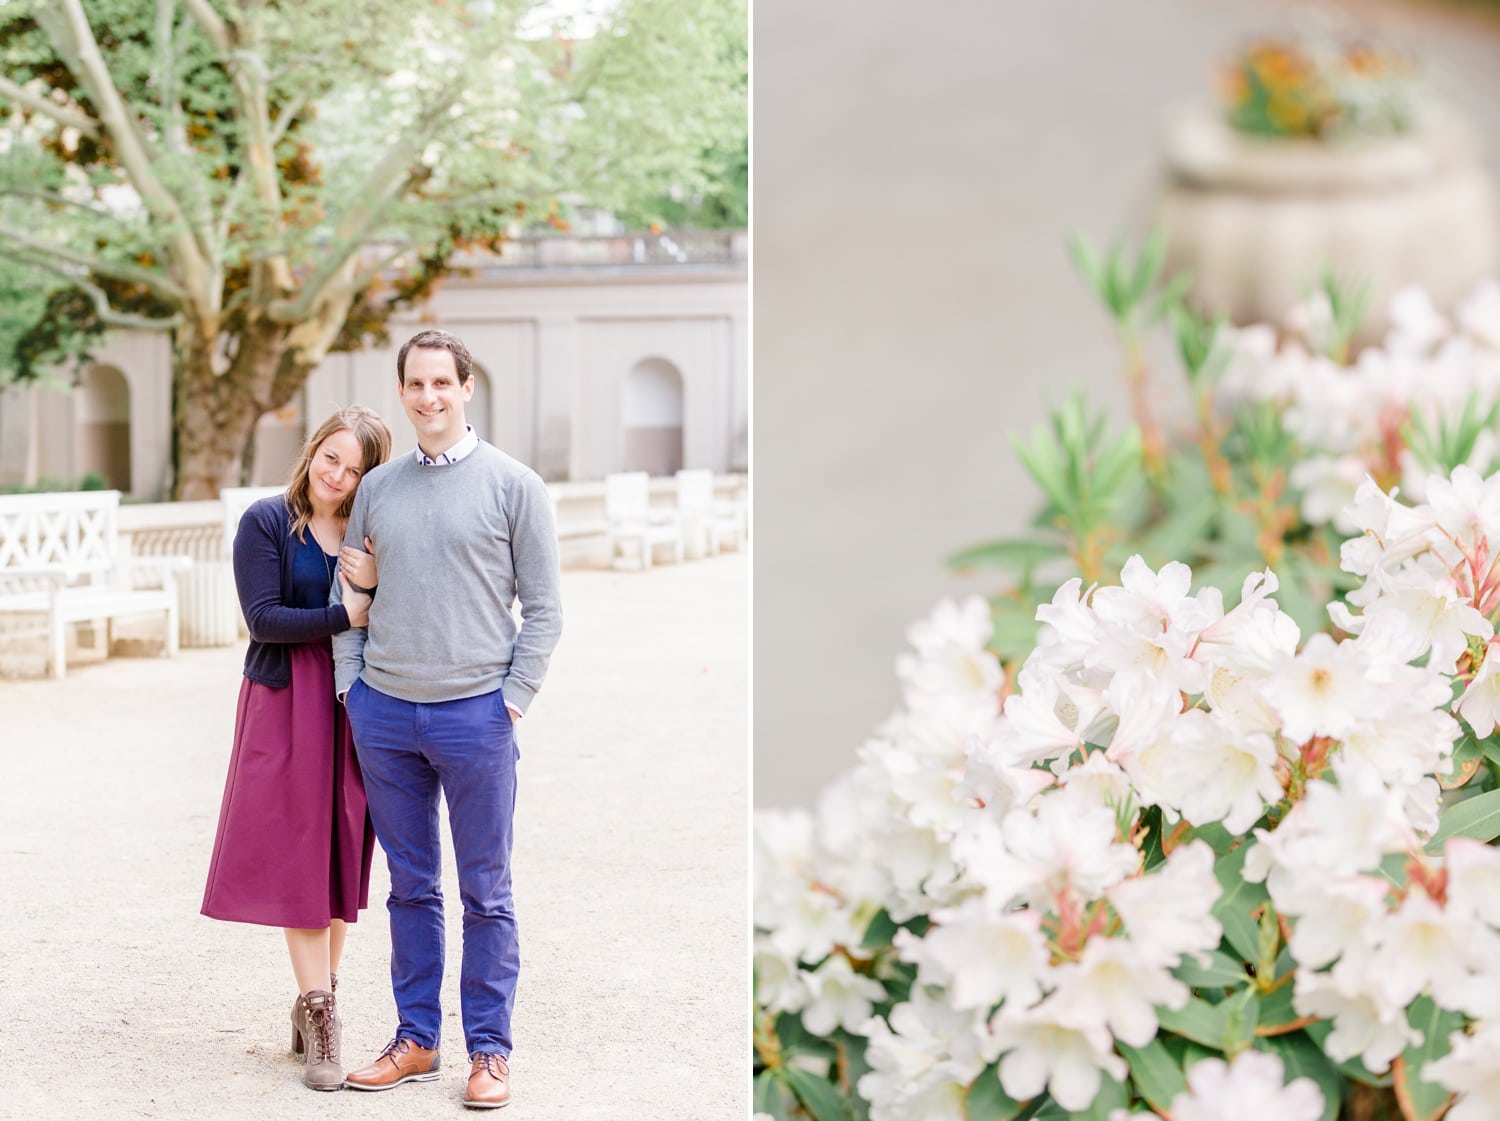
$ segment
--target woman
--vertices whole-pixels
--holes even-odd
[[[370,597],[344,585],[341,605],[327,605],[346,523],[362,473],[387,460],[392,440],[388,427],[372,410],[352,405],[331,415],[304,444],[285,494],[254,502],[241,519],[233,548],[234,577],[250,636],[236,717],[233,750],[201,913],[213,918],[283,927],[299,992],[292,1011],[294,1052],[306,1052],[305,1084],[316,1090],[339,1090],[344,1083],[340,1059],[341,1030],[333,991],[348,924],[366,904],[374,838],[349,728],[335,697],[330,635],[366,624]]]

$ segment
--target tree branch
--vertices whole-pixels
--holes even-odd
[[[20,105],[44,115],[65,126],[74,128],[90,138],[97,138],[100,134],[98,123],[92,118],[80,112],[76,112],[59,105],[47,98],[36,94],[7,78],[0,76],[0,96],[6,97]]]
[[[281,300],[270,304],[269,313],[276,321],[295,323],[307,317],[325,295],[325,291],[351,258],[364,244],[383,216],[385,205],[411,182],[410,165],[421,145],[426,142],[431,127],[451,106],[461,93],[461,86],[456,82],[447,88],[402,131],[402,138],[393,143],[373,168],[359,189],[351,194],[353,201],[340,220],[328,253],[305,281],[296,299],[291,301]]]
[[[179,201],[152,171],[154,154],[129,113],[106,65],[80,0],[57,0],[57,7],[42,5],[35,8],[35,17],[61,54],[76,62],[75,73],[98,108],[100,122],[113,141],[127,175],[150,211],[173,229],[167,240],[187,290],[177,289],[177,299],[196,307],[199,314],[212,322],[217,319],[222,299],[221,286],[213,284],[208,264]]]
[[[207,0],[183,0],[185,8],[193,17],[216,50],[226,58],[232,49],[229,27]]]
[[[285,137],[291,125],[306,106],[308,99],[308,94],[304,91],[298,94],[283,106],[281,113],[271,127],[269,142],[273,150]]]
[[[22,256],[18,261],[27,266],[56,275],[89,295],[95,304],[96,314],[105,325],[122,329],[161,330],[171,330],[182,324],[183,318],[179,313],[166,318],[160,318],[118,311],[111,306],[105,292],[90,281],[86,275],[69,271],[53,262]]]
[[[189,303],[186,293],[169,277],[163,273],[143,267],[119,262],[110,262],[89,254],[81,253],[35,237],[25,232],[0,223],[0,242],[9,242],[11,246],[52,259],[78,265],[98,275],[147,286],[167,301],[179,304]]]

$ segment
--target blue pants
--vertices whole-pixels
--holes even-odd
[[[358,680],[347,694],[346,704],[375,831],[388,860],[391,888],[388,904],[392,944],[392,984],[400,1022],[397,1034],[425,1048],[438,1048],[441,1031],[440,995],[445,953],[438,805],[440,788],[447,802],[464,916],[460,995],[467,1050],[509,1056],[512,1046],[510,1026],[519,967],[518,936],[512,901],[510,867],[518,753],[512,720],[500,691],[446,703],[413,703],[391,697]]]

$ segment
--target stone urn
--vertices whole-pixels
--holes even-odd
[[[1439,308],[1452,308],[1483,278],[1495,274],[1500,243],[1494,186],[1480,163],[1475,133],[1457,113],[1436,103],[1423,108],[1412,131],[1401,135],[1330,140],[1256,137],[1235,131],[1207,106],[1183,109],[1170,117],[1162,137],[1166,179],[1156,205],[1156,219],[1168,232],[1168,267],[1189,269],[1194,279],[1194,295],[1205,309],[1227,313],[1235,323],[1281,322],[1289,309],[1308,294],[1328,267],[1345,283],[1370,283],[1371,303],[1361,339],[1376,339],[1385,332],[1385,309],[1392,291],[1409,282],[1423,285]]]

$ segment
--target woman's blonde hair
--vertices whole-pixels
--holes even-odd
[[[344,430],[350,431],[358,440],[362,452],[361,475],[384,462],[389,457],[392,439],[390,431],[383,419],[371,409],[357,404],[334,411],[305,442],[297,458],[286,494],[286,499],[291,521],[291,531],[301,542],[305,542],[304,532],[313,515],[309,494],[309,472],[314,454],[324,441],[337,432]],[[348,519],[354,498],[352,493],[336,511],[338,518]]]

